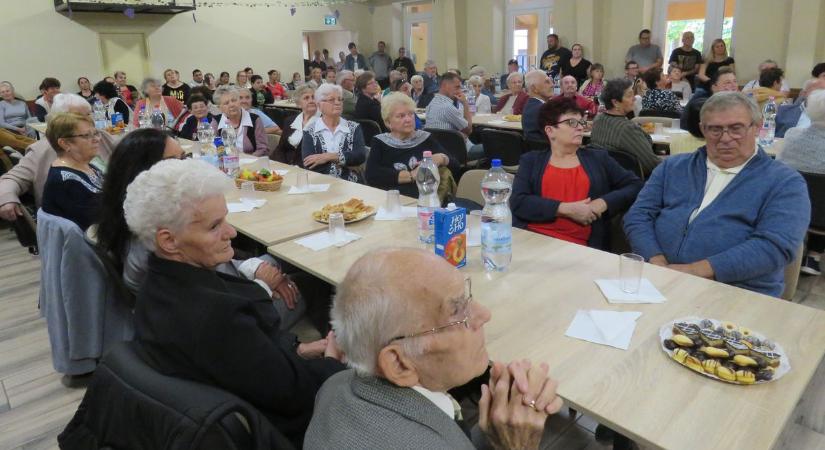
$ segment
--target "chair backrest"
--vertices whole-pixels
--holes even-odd
[[[371,144],[373,137],[377,135],[382,133],[381,129],[379,124],[372,120],[366,119],[350,119],[359,124],[361,128],[364,139],[365,145],[369,147]]]
[[[795,258],[786,267],[784,271],[784,290],[780,297],[785,300],[793,301],[794,296],[797,289],[802,261],[805,251],[803,242],[798,249]]]
[[[647,111],[641,111],[639,117],[635,117],[631,120],[635,123],[641,124],[650,122],[655,123],[660,123],[667,126],[671,126],[673,118],[668,117],[656,116],[643,116]],[[679,116],[675,116],[674,118],[679,118]]]
[[[638,116],[634,119],[647,119],[642,121],[662,123],[669,126],[672,122],[671,123],[672,119],[678,118],[682,117],[680,112],[673,112],[658,110],[641,110]],[[667,122],[662,121],[665,118]],[[655,119],[657,120],[650,120]]]
[[[78,409],[71,421],[59,436],[58,441],[62,449],[100,448],[143,449],[290,449],[295,448],[256,408],[234,395],[218,388],[188,380],[162,375],[141,358],[140,343],[125,342],[112,349],[101,361]]]
[[[529,139],[527,140],[523,140],[523,150],[525,153],[531,151],[547,151],[550,147],[549,143],[546,139],[542,140]]]
[[[609,149],[608,153],[619,165],[633,173],[643,181],[644,181],[644,172],[640,162],[636,156],[626,152]]]
[[[22,246],[27,248],[32,255],[38,255],[39,251],[37,239],[36,224],[34,220],[27,209],[21,205],[22,215],[17,218],[18,219],[11,223],[19,242]]]
[[[706,143],[705,139],[698,138],[689,133],[685,132],[673,135],[669,147],[670,151],[670,155],[676,155],[684,153],[691,153],[697,149],[705,145]]]
[[[265,136],[267,136],[267,144],[270,155],[277,147],[280,139],[280,136],[275,134],[269,134],[269,133]]]
[[[463,167],[467,162],[467,149],[465,135],[458,131],[434,128],[425,128],[424,130],[430,133],[433,137],[444,149],[451,159],[456,159]]]
[[[515,132],[492,129],[487,129],[481,130],[481,139],[483,146],[485,155],[489,160],[496,159],[500,159],[503,166],[515,166],[519,164],[519,160],[523,149],[523,142],[521,134]]]
[[[821,232],[825,232],[825,174],[817,174],[804,172],[800,172],[807,184],[811,206],[811,216],[810,227]]]
[[[481,192],[481,182],[487,171],[485,170],[469,170],[464,172],[458,184],[456,192],[456,197],[470,200],[483,206],[485,202]]]

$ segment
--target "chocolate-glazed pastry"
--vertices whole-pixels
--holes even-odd
[[[723,345],[723,336],[710,329],[704,329],[700,331],[700,336],[703,341],[708,345],[714,347],[719,347]]]

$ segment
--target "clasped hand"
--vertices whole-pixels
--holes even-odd
[[[588,196],[588,198],[574,202],[564,202],[560,204],[558,210],[559,214],[583,225],[588,225],[600,218],[603,213],[607,210],[607,203],[602,199],[591,200]]]
[[[313,169],[318,166],[328,163],[333,162],[337,162],[339,159],[338,153],[334,153],[324,152],[326,153],[311,154],[304,158],[303,164],[306,169]]]
[[[281,272],[280,269],[266,262],[262,262],[258,267],[255,273],[255,278],[260,280],[267,284],[273,292],[277,294],[285,303],[288,309],[294,309],[298,298],[298,290],[297,285],[289,279],[289,277]]]

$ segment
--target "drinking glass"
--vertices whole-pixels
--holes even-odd
[[[269,170],[270,168],[269,162],[270,160],[268,156],[263,156],[265,157],[260,157],[256,159],[255,166],[256,170],[266,169]]]
[[[388,214],[393,215],[400,215],[401,213],[400,194],[398,190],[388,190],[387,193],[386,203],[385,207]]]
[[[240,189],[240,201],[254,201],[258,199],[258,194],[255,188],[255,183],[251,181],[241,182]]]
[[[671,124],[671,128],[674,130],[678,130],[681,128],[680,125],[680,119],[672,119]]]
[[[467,239],[468,245],[480,245],[481,239],[481,220],[482,210],[472,210],[467,217]]]
[[[308,178],[309,176],[308,172],[303,170],[299,170],[296,174],[296,188],[301,191],[307,191],[309,188],[309,182]]]
[[[625,253],[620,255],[620,286],[621,290],[632,295],[638,293],[640,285],[644,263],[644,258],[639,255],[631,253]]]
[[[662,134],[663,132],[663,124],[658,122],[657,121],[654,125],[654,134]]]
[[[345,239],[345,226],[344,217],[342,213],[331,213],[329,216],[329,235],[333,242],[337,244],[342,243]]]

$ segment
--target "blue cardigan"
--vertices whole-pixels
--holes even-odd
[[[530,97],[523,108],[521,121],[522,123],[523,135],[525,139],[535,141],[547,142],[547,138],[539,124],[539,112],[544,103],[535,97]]]
[[[710,205],[700,212],[692,223],[688,223],[691,213],[700,206],[704,195],[707,176],[707,147],[702,147],[693,153],[671,156],[656,168],[640,193],[637,200],[624,218],[624,230],[634,251],[646,259],[661,254],[671,263],[691,263],[706,259],[711,263],[717,281],[774,296],[782,295],[784,268],[794,257],[805,235],[810,220],[810,204],[806,183],[799,173],[782,163],[773,160],[761,149]]]
[[[591,233],[587,246],[604,250],[609,250],[609,218],[620,213],[633,202],[643,185],[642,181],[631,172],[623,168],[604,150],[591,147],[583,147],[578,150],[578,158],[590,181],[589,197],[593,200],[601,198],[607,203],[608,209],[599,219],[591,224]],[[528,223],[555,222],[558,208],[561,202],[541,196],[542,188],[542,179],[551,155],[551,151],[532,151],[521,156],[518,171],[514,180],[513,191],[510,203],[513,216],[513,225],[525,229]]]

